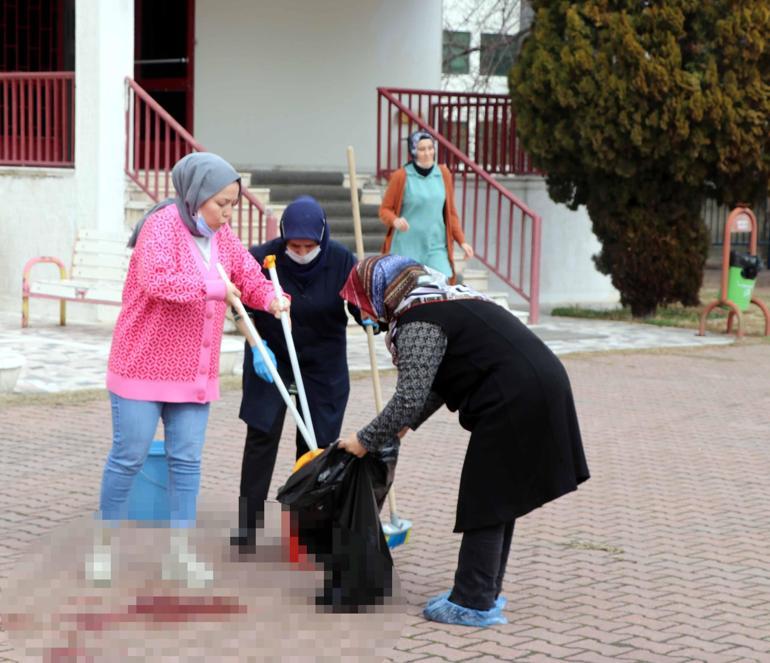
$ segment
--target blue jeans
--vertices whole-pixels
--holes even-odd
[[[126,399],[110,393],[113,428],[113,443],[104,469],[100,499],[100,513],[103,520],[121,520],[127,518],[127,498],[135,476],[143,466],[160,420],[164,423],[165,444],[169,473],[169,498],[172,526],[186,527],[193,525],[196,515],[196,505],[200,482],[200,464],[209,412],[209,404],[156,402]]]

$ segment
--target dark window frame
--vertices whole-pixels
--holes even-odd
[[[495,33],[482,33],[480,45],[480,61],[479,70],[481,75],[488,76],[507,76],[514,62],[515,54],[515,35]]]
[[[470,73],[470,51],[471,33],[468,31],[457,31],[443,30],[442,45],[442,74],[449,74],[460,75]]]

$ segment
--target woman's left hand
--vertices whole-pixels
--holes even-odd
[[[343,449],[359,458],[360,458],[367,454],[367,450],[359,441],[355,433],[352,433],[348,436],[339,440],[338,447]]]
[[[465,254],[466,258],[470,259],[474,257],[474,253],[473,249],[471,245],[467,243],[464,243],[460,245]]]
[[[268,310],[274,317],[279,318],[281,317],[281,313],[284,312],[289,313],[290,309],[290,301],[284,297],[276,298],[270,303]]]

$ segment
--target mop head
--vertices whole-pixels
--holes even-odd
[[[411,521],[404,519],[399,519],[397,524],[389,523],[383,523],[382,528],[388,547],[391,549],[408,542],[410,536],[412,525]]]
[[[292,474],[296,472],[300,469],[305,465],[313,460],[321,454],[324,450],[323,448],[319,448],[314,450],[309,451],[302,455],[296,462],[292,470]]]
[[[423,611],[423,615],[426,619],[437,622],[475,627],[485,627],[508,623],[507,619],[502,613],[502,609],[498,606],[498,602],[488,610],[478,610],[464,607],[449,601],[448,597],[441,596],[426,605]]]

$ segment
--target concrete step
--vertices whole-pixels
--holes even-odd
[[[338,200],[321,203],[328,217],[335,217],[350,216],[352,219],[352,205],[348,197],[347,202]],[[359,209],[362,219],[366,217],[374,218],[378,218],[379,212],[379,205],[359,204]]]
[[[271,200],[284,203],[288,203],[302,195],[309,195],[314,197],[322,206],[328,201],[346,201],[350,202],[350,191],[340,185],[316,184],[270,184],[270,191]]]
[[[361,173],[356,173],[356,184],[359,189],[364,188],[371,186],[371,182],[373,181],[373,175]],[[348,172],[345,172],[343,178],[343,186],[348,189],[350,189],[350,176]]]
[[[281,218],[286,207],[286,204],[280,204],[273,202],[266,207],[266,211],[271,215],[280,223]]]
[[[125,203],[124,224],[127,229],[132,229],[145,214],[149,210],[153,204],[151,200],[144,201],[138,200],[129,200]]]
[[[343,186],[345,178],[342,172],[307,171],[297,170],[250,170],[252,185],[266,186],[283,185],[293,185],[305,187],[318,185],[327,186]]]
[[[364,235],[363,240],[365,254],[379,255],[382,244],[384,238],[384,234],[380,236],[372,235]],[[338,242],[342,244],[355,254],[356,253],[355,238],[353,232],[338,234],[332,234],[331,237]]]
[[[360,203],[362,204],[375,205],[379,207],[382,201],[383,190],[379,187],[365,187],[361,190]]]
[[[485,292],[488,288],[488,271],[481,269],[466,269],[462,272],[463,278],[463,283],[468,286],[480,292]]]
[[[353,233],[353,220],[352,215],[345,217],[339,217],[327,218],[327,222],[333,237],[340,233]],[[361,219],[362,231],[364,235],[370,234],[377,235],[384,239],[386,228],[378,219],[368,217]]]
[[[270,203],[270,187],[259,187],[249,186],[248,191],[257,198],[264,207]]]

